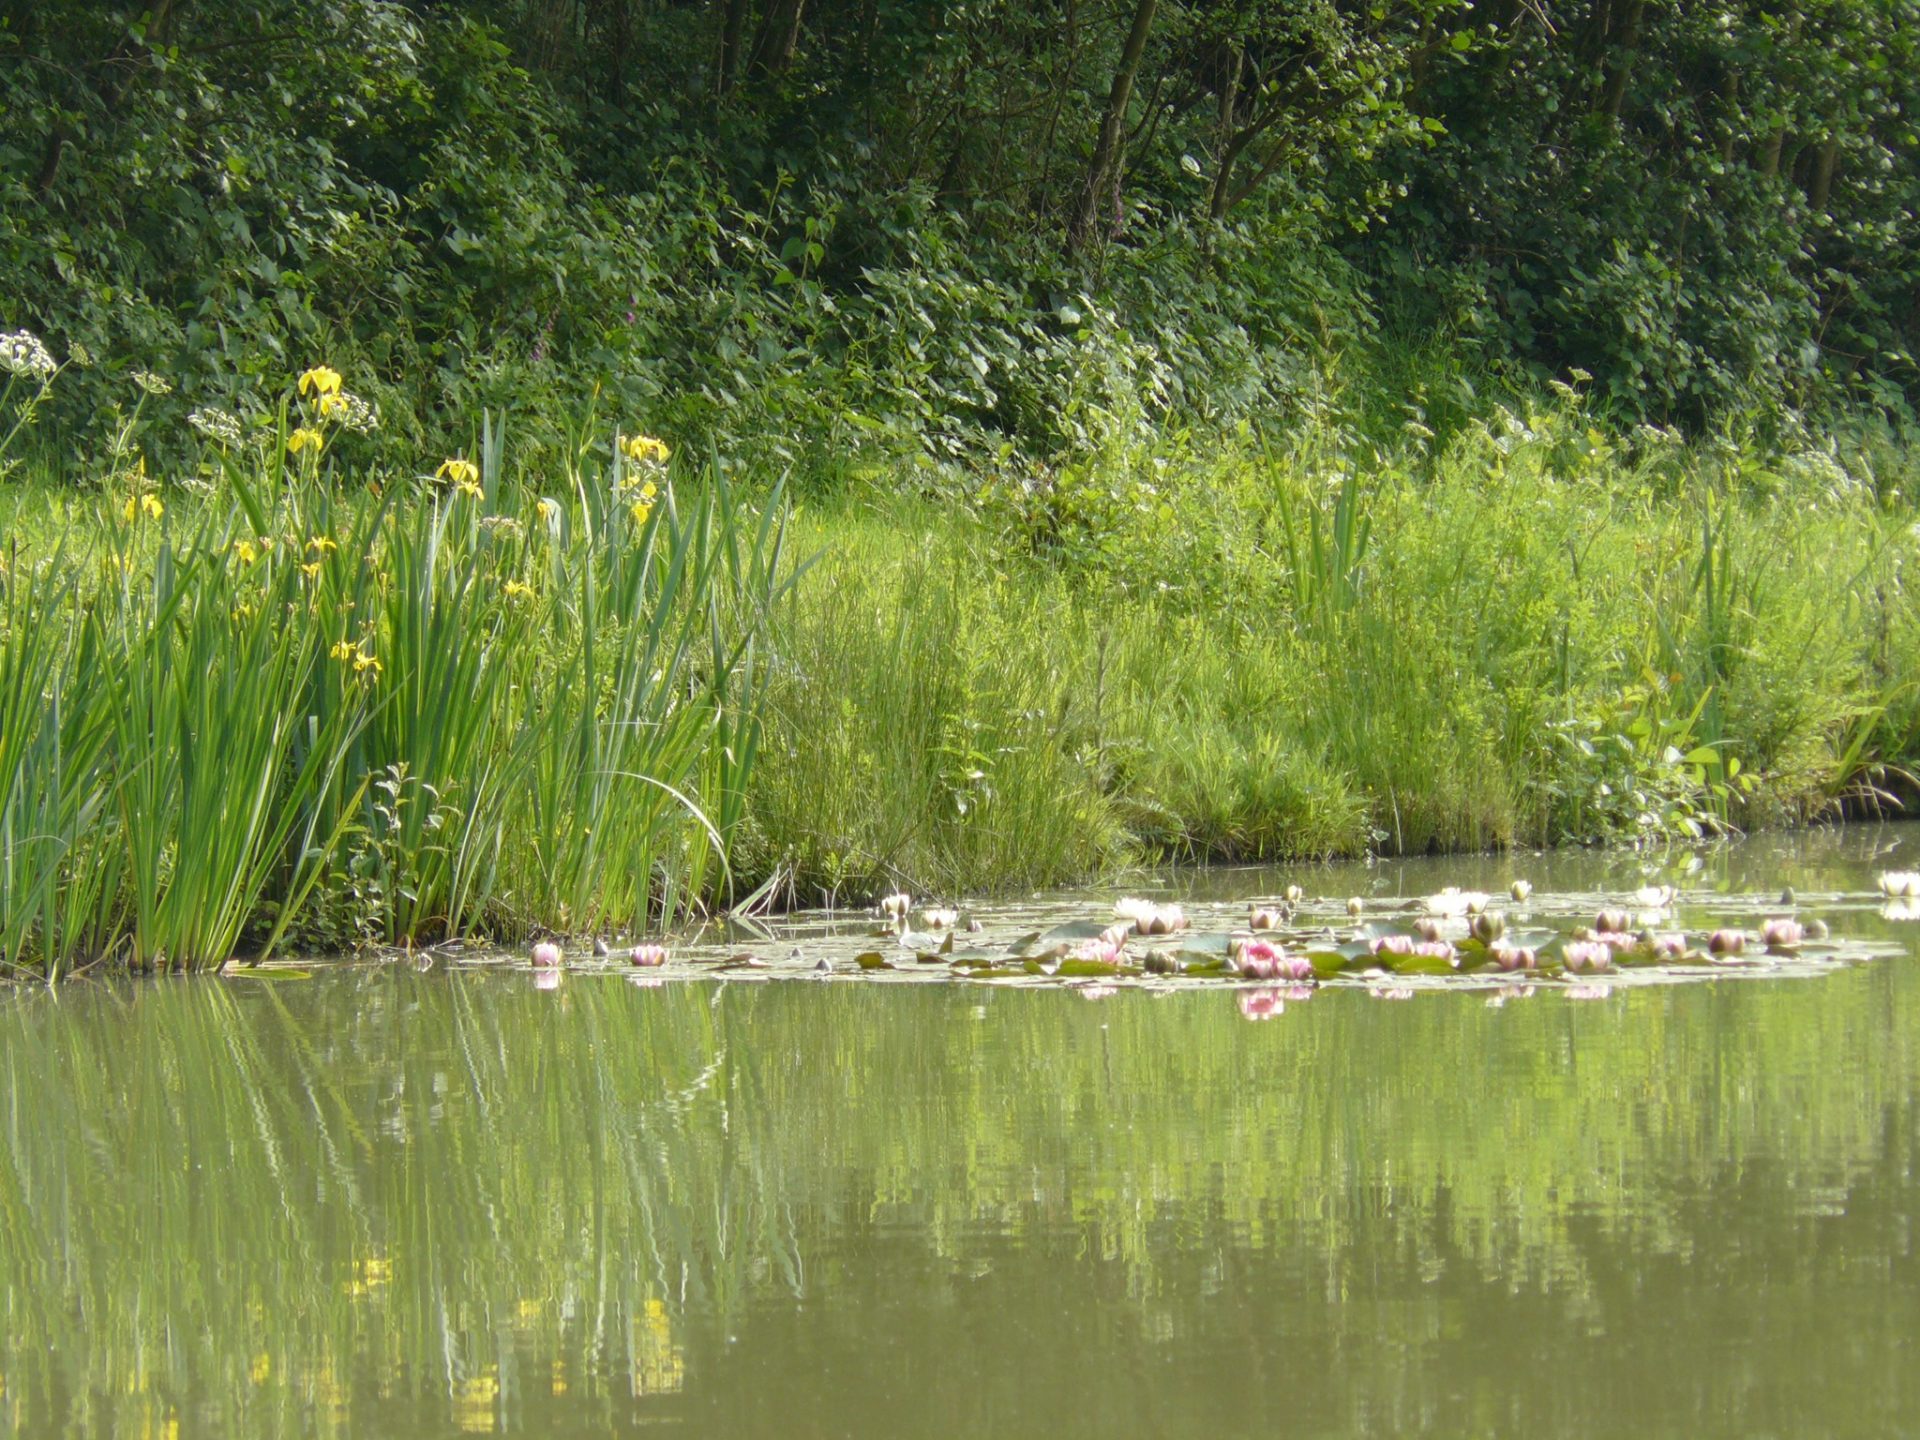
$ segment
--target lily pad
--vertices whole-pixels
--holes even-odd
[[[855,961],[862,970],[890,970],[896,968],[879,951],[868,951],[855,956]]]

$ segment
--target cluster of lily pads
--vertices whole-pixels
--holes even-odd
[[[1308,900],[1299,885],[1249,903],[1244,921],[1218,926],[1219,906],[1200,906],[1198,928],[1180,904],[1128,897],[1102,915],[990,942],[980,917],[954,904],[919,904],[905,892],[886,896],[870,910],[873,944],[856,954],[837,919],[818,950],[793,948],[785,964],[749,950],[689,941],[677,957],[709,973],[748,971],[826,976],[856,970],[948,975],[962,979],[1064,981],[1089,999],[1108,995],[1130,980],[1158,988],[1191,980],[1232,985],[1248,1018],[1268,1018],[1328,982],[1357,983],[1383,998],[1406,998],[1439,977],[1472,977],[1495,993],[1490,1005],[1529,992],[1536,981],[1555,983],[1569,996],[1604,997],[1609,973],[1643,967],[1670,967],[1701,975],[1719,967],[1773,968],[1781,961],[1864,954],[1861,942],[1833,942],[1825,921],[1792,913],[1767,915],[1745,927],[1687,931],[1675,923],[1673,886],[1648,886],[1598,906],[1569,925],[1564,901],[1534,907],[1532,885],[1517,879],[1505,897],[1453,887],[1407,902],[1352,900]],[[634,967],[634,984],[654,985],[671,957],[663,944],[641,943],[615,953],[604,940],[594,940],[595,969]],[[530,952],[536,984],[554,987],[569,957],[559,944],[543,939]],[[1887,897],[1920,897],[1920,872],[1893,872],[1879,878]],[[1781,910],[1798,910],[1791,890],[1780,896]]]
[[[943,907],[915,911],[909,895],[888,896],[878,907],[883,933],[896,941],[894,953],[873,949],[856,957],[862,970],[940,964],[976,978],[1018,973],[1072,979],[1142,976],[1211,978],[1309,987],[1338,975],[1399,976],[1590,977],[1628,966],[1724,964],[1755,953],[1789,957],[1828,937],[1826,922],[1785,915],[1767,918],[1754,931],[1725,927],[1695,937],[1671,927],[1675,892],[1671,886],[1646,886],[1630,896],[1631,905],[1607,906],[1568,931],[1532,926],[1496,907],[1493,895],[1451,887],[1410,904],[1405,921],[1363,919],[1367,904],[1357,897],[1348,902],[1349,929],[1301,919],[1304,894],[1294,885],[1282,895],[1251,903],[1244,926],[1217,933],[1193,932],[1181,907],[1130,897],[1115,903],[1110,919],[1072,922],[1024,935],[998,950],[962,944],[960,912]],[[1531,900],[1532,885],[1521,879],[1509,891],[1516,907]]]

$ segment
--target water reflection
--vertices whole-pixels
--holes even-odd
[[[804,983],[639,985],[582,973],[543,993],[521,976],[362,969],[299,981],[171,982],[16,993],[0,1013],[7,1143],[0,1155],[0,1257],[9,1321],[0,1343],[0,1424],[31,1435],[623,1433],[655,1424],[726,1435],[1406,1433],[1897,1433],[1920,1416],[1908,1338],[1920,1281],[1914,1250],[1920,966],[1900,958],[1809,979],[1634,988],[1569,1005],[1564,984],[1374,1003],[1366,990],[1105,994]],[[1859,885],[1863,857],[1823,853],[1788,877],[1807,894]]]

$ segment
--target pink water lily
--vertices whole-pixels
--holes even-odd
[[[1760,928],[1760,938],[1769,949],[1778,950],[1790,949],[1799,946],[1805,938],[1805,929],[1796,919],[1782,917],[1769,919],[1763,922]]]
[[[1243,1017],[1257,1021],[1272,1019],[1282,1014],[1285,1008],[1284,993],[1276,988],[1241,990],[1236,1001]]]
[[[1708,938],[1708,950],[1716,956],[1730,957],[1742,955],[1747,945],[1747,937],[1744,932],[1734,929],[1722,929],[1713,931]]]
[[[531,957],[532,965],[537,968],[547,968],[558,967],[562,962],[562,951],[559,945],[550,941],[542,941],[532,946]]]
[[[1613,950],[1609,945],[1596,941],[1569,941],[1563,947],[1562,957],[1565,968],[1571,973],[1599,972],[1610,969],[1613,961]]]
[[[629,960],[632,965],[639,967],[657,967],[663,965],[667,958],[667,951],[664,946],[656,944],[640,944],[634,946],[629,953]]]
[[[1531,971],[1537,968],[1538,956],[1533,948],[1499,945],[1493,948],[1490,953],[1493,961],[1503,972]]]

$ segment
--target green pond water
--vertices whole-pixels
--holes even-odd
[[[0,992],[1,1426],[31,1436],[597,1436],[664,1430],[704,1436],[1896,1435],[1920,1432],[1920,922],[1872,892],[1875,871],[1920,865],[1920,831],[1894,827],[1752,842],[1699,857],[1548,856],[1168,877],[1132,892],[1182,899],[1200,931],[1292,880],[1320,898],[1300,923],[1346,927],[1345,897],[1364,894],[1370,917],[1449,883],[1496,890],[1527,874],[1538,916],[1564,922],[1648,881],[1679,884],[1678,927],[1778,914],[1781,886],[1833,927],[1833,951],[1737,966],[1635,969],[1598,984],[1343,976],[1303,998],[1183,979],[1079,987],[1028,975],[985,981],[918,964],[865,977],[849,958],[874,946],[870,920],[813,916],[682,947],[662,976],[578,963],[551,989],[516,960],[454,959]],[[1117,890],[980,910],[983,946],[1049,920],[1103,918]],[[714,965],[746,952],[774,958],[768,971]]]

